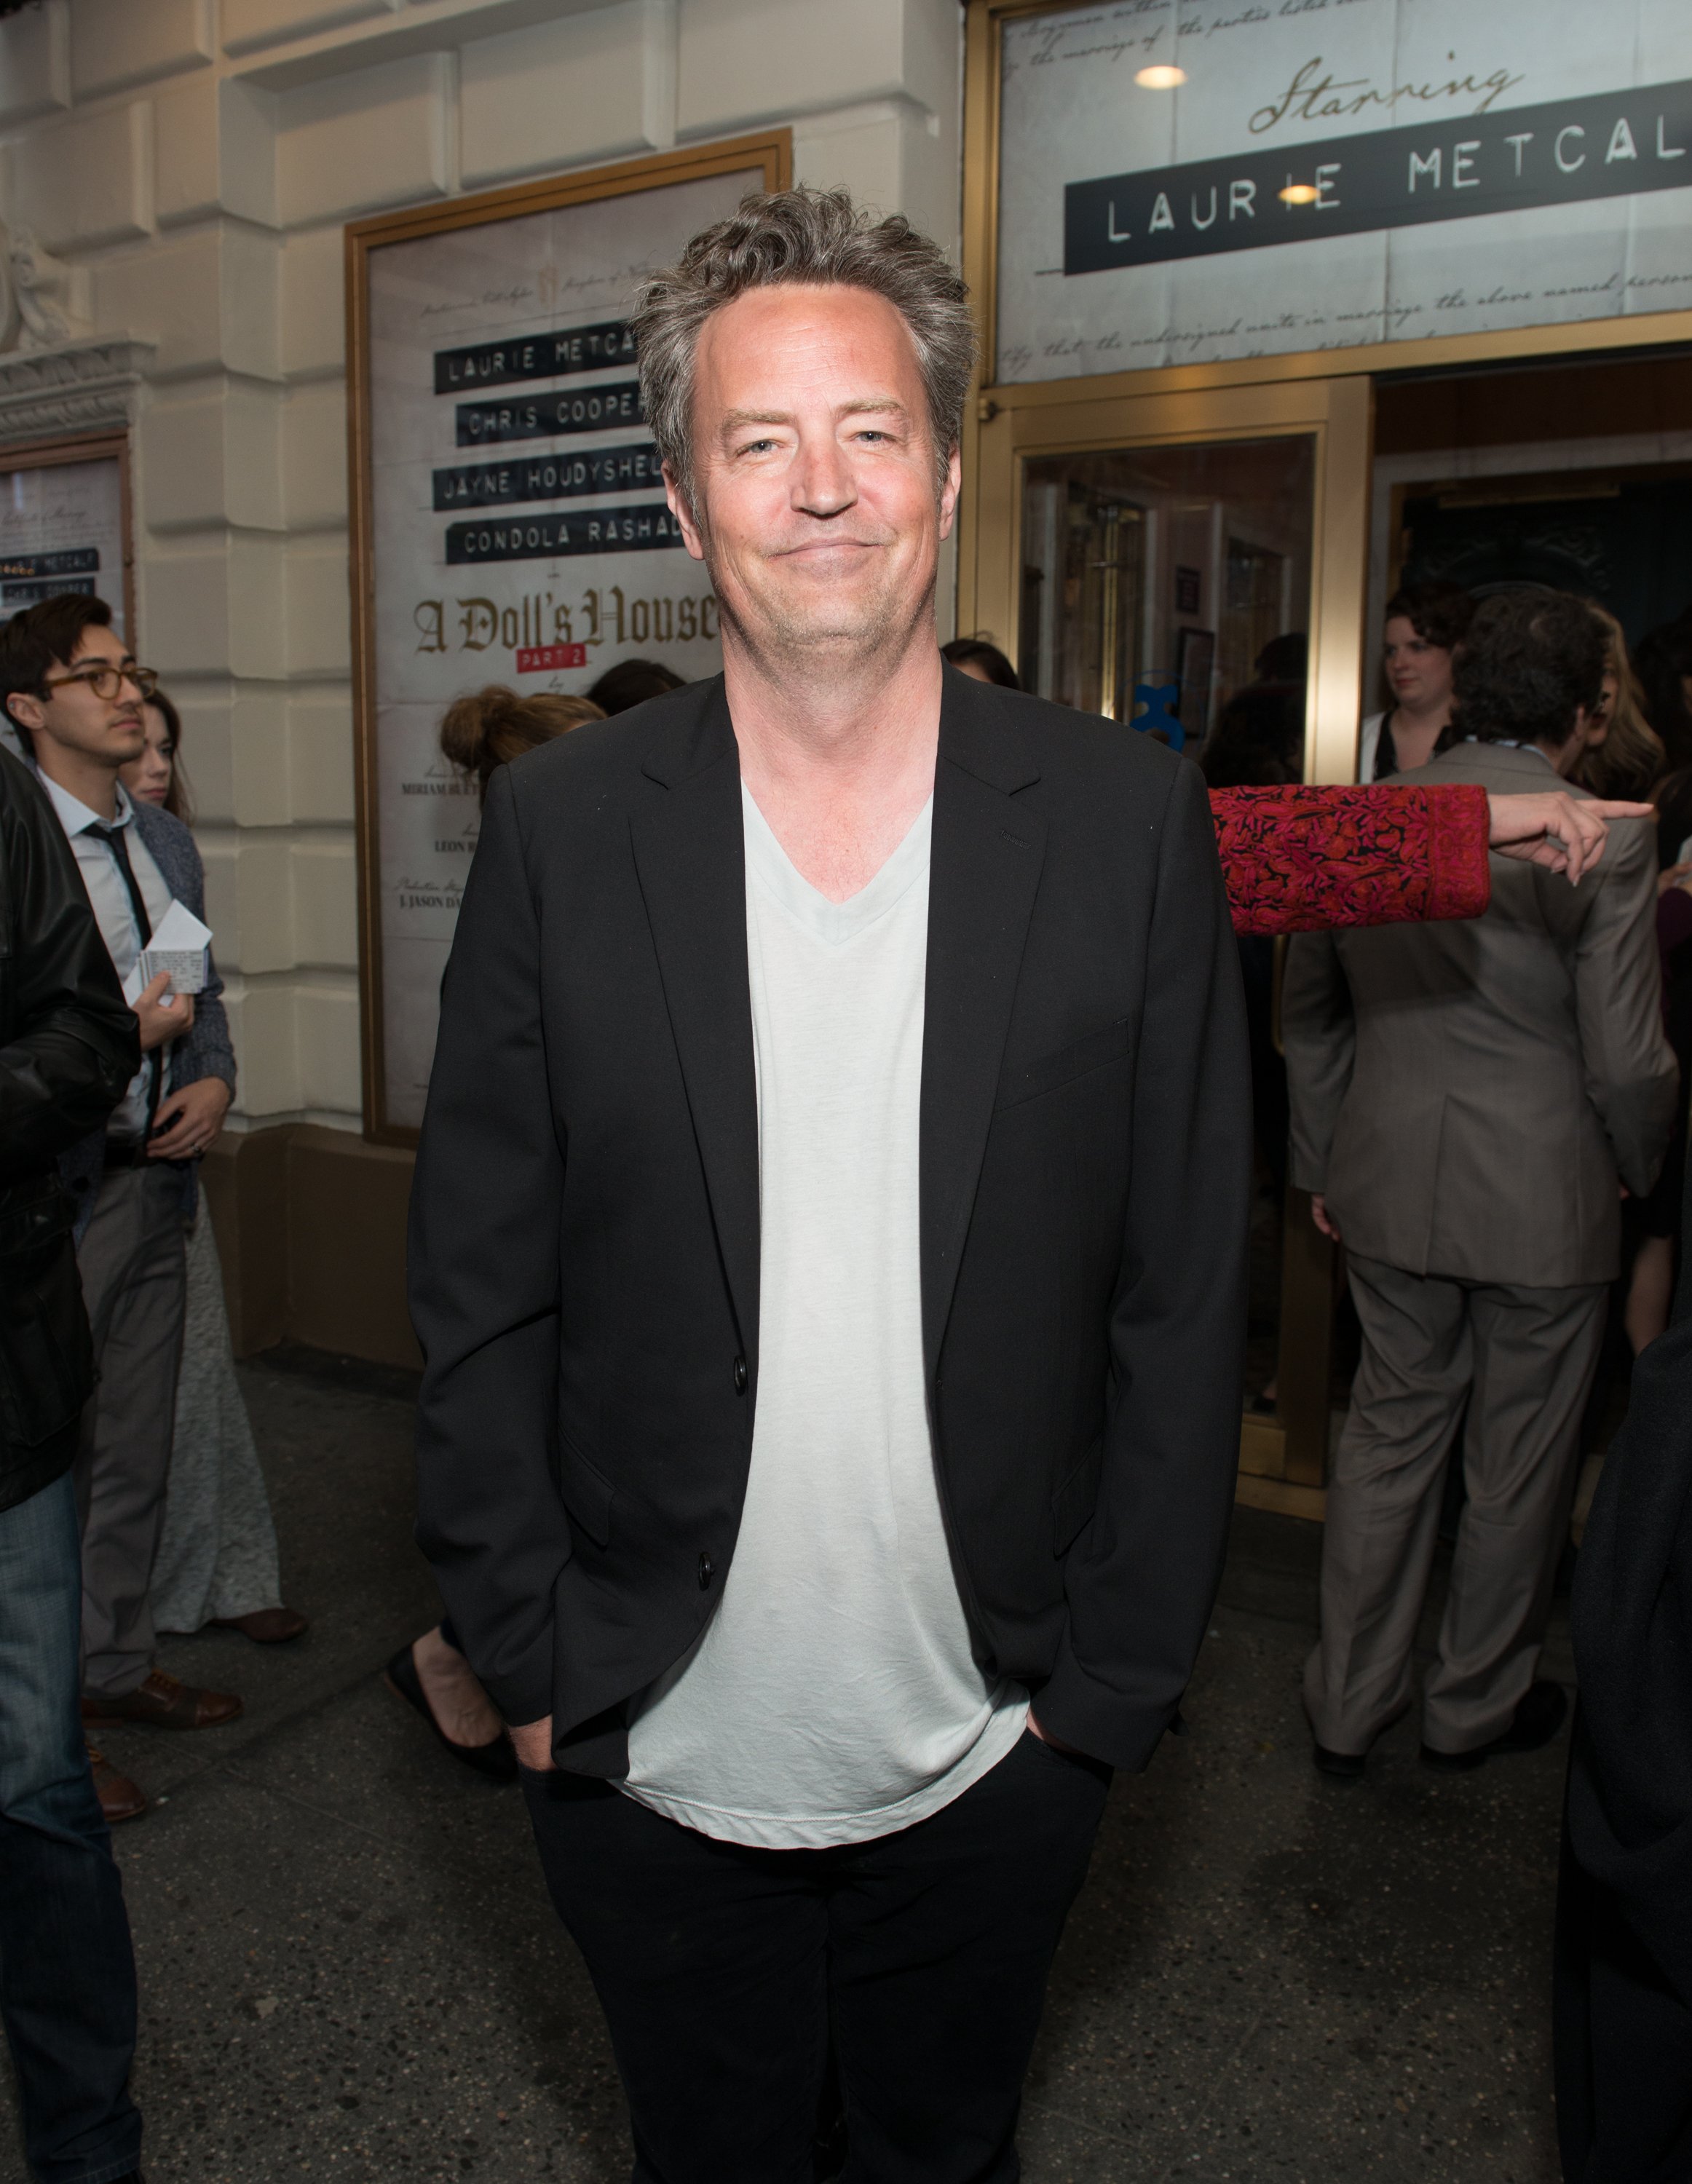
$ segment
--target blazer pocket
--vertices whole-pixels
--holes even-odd
[[[602,1549],[609,1546],[615,1490],[596,1467],[567,1440],[560,1439],[559,1485],[565,1508],[572,1522]]]
[[[1051,1496],[1054,1554],[1060,1558],[1065,1555],[1092,1518],[1095,1509],[1102,1463],[1103,1440],[1102,1435],[1093,1442],[1071,1468]]]
[[[1031,1067],[1003,1078],[998,1106],[1005,1109],[1037,1097],[1126,1056],[1132,1049],[1128,1019],[1125,1018],[1036,1061]]]

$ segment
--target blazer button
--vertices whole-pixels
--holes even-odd
[[[744,1357],[737,1356],[733,1366],[733,1383],[737,1393],[743,1393],[748,1384],[748,1369]]]
[[[702,1552],[699,1558],[699,1583],[701,1590],[709,1590],[714,1575],[714,1562],[709,1552]]]

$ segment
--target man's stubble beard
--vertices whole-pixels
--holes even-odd
[[[758,593],[749,601],[751,613],[743,613],[723,582],[708,525],[696,518],[705,554],[705,566],[718,601],[720,621],[766,677],[810,681],[823,674],[849,678],[874,665],[878,658],[898,659],[923,619],[931,615],[938,574],[938,556],[925,586],[914,594],[902,592],[895,582],[882,586],[877,597],[859,599],[851,615],[831,618],[827,594],[817,595],[817,612],[802,616],[787,612],[781,599]]]

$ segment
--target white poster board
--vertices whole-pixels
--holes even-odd
[[[995,378],[1002,384],[1600,319],[1692,306],[1692,4],[1675,0],[1108,0],[1103,4],[1010,18],[1002,24]]]
[[[493,682],[519,690],[583,693],[618,660],[649,657],[691,681],[719,671],[715,604],[706,571],[683,549],[642,413],[626,316],[637,282],[766,181],[761,163],[376,244],[367,250],[367,404],[370,587],[365,699],[374,724],[374,766],[366,750],[366,939],[380,973],[365,989],[378,1038],[365,1045],[380,1081],[369,1117],[376,1135],[406,1134],[420,1124],[435,1042],[438,994],[479,826],[478,793],[440,754],[439,722],[453,699]]]
[[[42,461],[33,454],[22,461],[0,454],[0,620],[55,593],[74,592],[97,595],[110,605],[118,634],[125,634],[125,532],[121,457],[116,452],[84,458]]]

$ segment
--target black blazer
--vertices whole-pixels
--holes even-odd
[[[758,1384],[760,1182],[738,755],[720,678],[580,728],[494,776],[451,958],[411,1206],[410,1308],[426,1362],[420,1406],[420,1535],[473,1666],[508,1720],[552,1715],[559,1763],[585,1774],[626,1771],[626,1702],[671,1666],[699,1634],[731,1571],[747,1479]],[[1238,1458],[1250,1134],[1249,1071],[1236,952],[1201,777],[1149,738],[946,671],[934,800],[920,1149],[924,1346],[938,1472],[961,1591],[982,1663],[1036,1689],[1043,1725],[1104,1760],[1142,1767],[1178,1706],[1219,1576]]]
[[[99,1131],[140,1064],[139,1023],[122,994],[69,843],[44,792],[28,767],[0,749],[0,1513],[20,1504],[63,1474],[75,1455],[79,1418],[95,1379],[93,1353],[71,1234],[71,1204],[53,1173],[55,1156],[86,1131]]]

